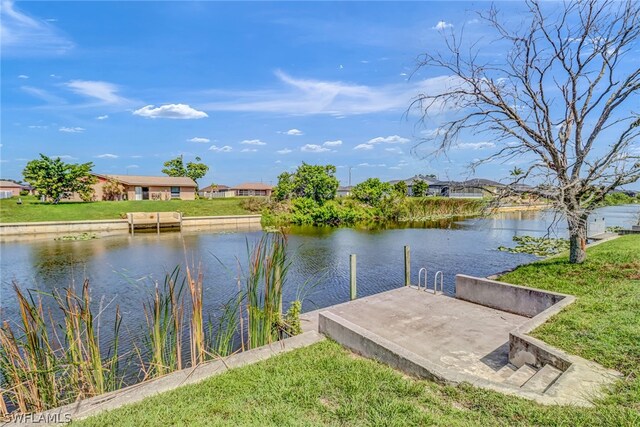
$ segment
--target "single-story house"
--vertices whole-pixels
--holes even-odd
[[[429,186],[427,195],[440,195],[440,187],[437,185],[440,181],[430,176],[418,175],[413,176],[413,177],[402,180],[393,180],[388,182],[393,185],[400,181],[404,181],[407,186],[407,195],[413,195],[413,183],[416,181],[425,181]]]
[[[442,196],[453,198],[481,198],[487,196],[495,195],[498,189],[504,187],[504,185],[495,181],[485,179],[477,178],[460,182],[452,181],[441,181],[437,183],[440,185]]]
[[[199,190],[198,193],[200,197],[207,198],[215,198],[234,197],[236,192],[231,191],[230,187],[223,185],[210,185]]]
[[[231,197],[254,196],[259,196],[270,197],[272,193],[272,186],[262,183],[247,182],[232,187],[221,185],[208,186],[199,191],[199,196],[207,198],[224,198]]]
[[[488,179],[476,178],[465,181],[441,181],[429,176],[418,175],[403,180],[407,185],[407,191],[408,195],[413,195],[413,183],[418,180],[425,181],[428,185],[427,195],[457,198],[480,198],[494,194],[498,188],[504,187],[504,185]],[[388,181],[393,185],[401,180]]]
[[[235,196],[262,196],[269,197],[271,196],[273,187],[269,185],[262,183],[246,182],[230,188],[228,191],[232,191]]]
[[[19,196],[20,192],[25,189],[29,190],[30,187],[28,186],[16,183],[16,182],[4,180],[0,180],[0,198],[8,198],[16,196]]]
[[[95,174],[99,181],[94,187],[96,191],[95,196],[96,200],[103,200],[103,186],[109,180],[116,180],[124,186],[124,192],[127,200],[168,200],[172,199],[191,200],[195,200],[195,192],[197,185],[195,181],[188,177],[152,176],[122,175],[102,174]]]
[[[115,181],[122,185],[124,192],[115,200],[168,200],[172,199],[191,200],[195,200],[195,192],[197,184],[191,178],[185,177],[153,176],[123,175],[105,174],[92,174],[97,178],[98,182],[93,185],[94,191],[94,200],[108,200],[104,192],[104,185],[111,180]],[[71,197],[71,200],[80,200],[79,195],[75,194]]]
[[[339,186],[337,190],[337,196],[340,197],[350,196],[353,186]]]

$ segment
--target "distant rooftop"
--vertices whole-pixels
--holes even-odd
[[[233,190],[272,190],[272,186],[262,183],[250,182],[246,182],[232,187]]]
[[[6,187],[13,188],[22,188],[26,186],[24,185],[18,184],[12,181],[0,180],[0,187],[3,187],[8,188]]]
[[[113,179],[128,185],[141,186],[173,186],[196,187],[196,183],[191,178],[187,177],[154,176],[123,175],[105,174],[94,174],[94,175],[108,179]]]

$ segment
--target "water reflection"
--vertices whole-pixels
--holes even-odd
[[[416,282],[419,268],[428,268],[430,285],[436,270],[444,271],[445,291],[453,292],[454,276],[459,273],[484,276],[535,260],[534,256],[496,251],[497,246],[512,244],[513,235],[541,235],[566,236],[566,230],[562,221],[554,225],[554,214],[530,211],[499,214],[488,218],[462,218],[425,223],[383,224],[371,229],[338,229],[326,227],[291,227],[289,241],[292,264],[288,281],[290,286],[284,296],[285,301],[296,299],[298,287],[307,284],[307,298],[303,306],[304,311],[348,301],[349,254],[356,253],[358,258],[358,296],[364,296],[401,286],[403,282],[403,245],[410,245],[412,253],[412,278]],[[85,277],[91,281],[93,301],[96,306],[119,305],[124,319],[123,328],[134,336],[145,322],[142,305],[154,291],[156,281],[161,281],[176,265],[188,262],[201,263],[204,274],[205,311],[215,317],[222,305],[237,293],[236,278],[246,259],[247,243],[259,239],[260,231],[232,232],[201,232],[126,235],[109,237],[86,241],[56,241],[6,242],[0,244],[0,316],[3,320],[17,318],[16,300],[11,288],[13,281],[21,288],[32,288],[47,292],[69,286],[75,281],[79,287]],[[640,209],[640,205],[600,209],[596,214],[607,218],[607,225],[630,226]],[[104,329],[100,339],[107,340],[114,310],[106,309],[100,320]]]

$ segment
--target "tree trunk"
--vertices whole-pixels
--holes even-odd
[[[570,246],[570,254],[569,259],[570,263],[583,263],[586,259],[586,251],[587,229],[587,218],[579,218],[577,219],[568,219]]]

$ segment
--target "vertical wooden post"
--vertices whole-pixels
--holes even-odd
[[[131,233],[133,237],[134,233],[134,222],[133,215],[132,213],[128,213],[129,221],[131,229]]]
[[[156,214],[157,224],[157,234],[160,234],[160,219],[158,211]]]
[[[406,286],[410,286],[410,271],[411,273],[410,266],[410,248],[407,244],[407,246],[404,246],[404,261],[405,277],[405,281],[404,285]]]
[[[357,290],[356,285],[357,287],[356,276],[356,254],[351,254],[350,257],[350,298],[351,300],[355,300],[357,296]]]

